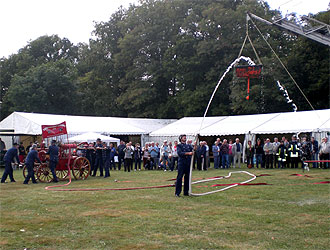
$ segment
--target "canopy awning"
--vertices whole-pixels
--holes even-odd
[[[226,118],[224,115],[224,117],[218,116],[220,117],[205,117],[204,121],[203,121],[203,117],[185,117],[162,128],[150,133],[150,136],[156,136],[154,137],[165,136],[177,136],[182,134],[191,135],[195,135],[199,132],[200,128],[204,128],[213,124]]]
[[[19,112],[13,112],[13,113],[0,122],[0,128],[13,128],[16,134],[37,135],[41,135],[41,125],[49,125],[62,123],[64,121],[66,122],[68,134],[75,135],[90,132],[94,132],[102,134],[121,135],[138,135],[149,134],[150,131],[158,129],[174,121],[171,119],[152,119],[132,118],[110,117],[77,116],[65,115],[43,114]]]
[[[103,135],[98,133],[90,132],[75,136],[69,138],[69,142],[73,143],[74,142],[86,142],[91,143],[89,142],[94,142],[99,138],[100,138],[102,142],[114,142],[118,144],[119,146],[120,140],[120,139],[108,136]]]

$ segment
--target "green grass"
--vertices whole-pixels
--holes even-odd
[[[274,185],[260,186],[239,186],[223,192],[201,197],[187,197],[175,198],[173,187],[158,189],[122,191],[56,192],[44,190],[47,184],[22,185],[23,179],[21,170],[14,171],[16,183],[1,184],[0,237],[0,249],[176,249],[329,249],[330,242],[329,227],[329,184],[315,185],[310,183],[324,181],[330,177],[329,170],[313,169],[307,173],[315,178],[289,176],[293,173],[302,173],[301,169],[297,170],[285,169],[287,170],[248,170],[255,174],[269,174],[273,176],[259,177],[253,182],[266,182]],[[176,172],[150,171],[133,172],[111,171],[111,178],[91,177],[84,181],[73,181],[69,188],[87,188],[100,187],[109,188],[163,185],[174,183],[166,180],[176,177]],[[229,180],[222,180],[193,185],[193,193],[215,190],[212,184],[229,183],[247,180],[249,176],[236,174]],[[210,177],[228,174],[228,170],[211,170],[204,172],[193,171],[193,179]]]

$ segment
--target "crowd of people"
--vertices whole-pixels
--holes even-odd
[[[221,142],[219,137],[212,148],[214,159],[214,168],[226,168],[240,166],[241,161],[246,162],[247,167],[250,168],[256,167],[257,168],[297,168],[299,163],[307,160],[312,161],[325,160],[329,160],[330,146],[327,137],[323,137],[321,145],[312,136],[309,141],[304,135],[301,140],[293,135],[290,142],[286,137],[282,137],[280,142],[276,136],[272,142],[268,137],[263,140],[258,138],[254,146],[251,141],[247,141],[246,147],[242,149],[242,145],[237,137],[234,143],[230,140],[228,145],[226,138]],[[324,162],[312,162],[313,168],[328,168],[330,163]],[[244,151],[244,160],[242,157]]]
[[[231,140],[217,138],[211,148],[206,141],[201,141],[197,143],[187,139],[187,144],[193,148],[194,156],[193,169],[202,170],[207,170],[210,166],[211,158],[214,159],[214,169],[241,168],[244,162],[248,168],[298,168],[298,164],[304,160],[329,160],[330,144],[326,137],[322,139],[322,143],[319,144],[313,136],[309,141],[305,136],[301,140],[293,135],[290,141],[284,137],[280,140],[276,137],[271,141],[268,137],[263,140],[258,138],[254,146],[250,140],[244,146],[237,137],[234,142]],[[176,139],[173,143],[164,140],[162,145],[154,142],[146,143],[142,148],[138,142],[134,146],[132,142],[125,143],[123,140],[116,148],[111,142],[109,146],[105,143],[98,139],[96,143],[92,143],[87,147],[80,150],[78,154],[84,156],[90,161],[92,170],[92,176],[96,176],[98,169],[100,172],[100,176],[103,176],[103,169],[105,169],[105,177],[109,177],[109,170],[121,170],[123,165],[125,171],[155,170],[173,171],[178,169],[178,154],[177,149],[179,144]],[[325,162],[312,162],[313,168],[328,168],[329,164]]]
[[[244,162],[248,168],[298,168],[299,163],[306,160],[316,161],[320,160],[320,162],[312,162],[313,168],[329,168],[330,150],[330,143],[325,136],[320,144],[312,136],[309,141],[306,136],[300,139],[293,135],[290,141],[285,137],[282,137],[280,141],[276,136],[272,141],[268,138],[262,139],[257,139],[255,145],[251,141],[247,141],[246,145],[241,143],[238,137],[234,142],[231,140],[217,138],[213,145],[209,147],[207,141],[201,141],[197,143],[190,140],[186,140],[186,144],[191,150],[193,156],[193,169],[202,170],[207,170],[210,166],[210,159],[214,158],[214,169],[240,168]],[[84,156],[89,160],[91,167],[91,176],[96,176],[99,170],[99,176],[110,177],[110,170],[121,170],[123,165],[124,171],[158,170],[169,171],[178,170],[179,160],[178,148],[180,144],[176,139],[173,143],[166,140],[160,145],[154,142],[146,143],[142,148],[138,142],[134,146],[132,142],[119,141],[120,143],[116,148],[113,143],[108,144],[98,139],[93,143],[88,143],[80,145],[75,153],[79,156]],[[13,147],[7,151],[4,158],[5,164],[5,171],[0,182],[5,182],[8,175],[13,182],[15,181],[12,174],[12,162],[21,163],[24,161],[29,167],[30,172],[25,182],[26,184],[31,177],[33,183],[34,181],[32,172],[33,168],[33,163],[40,160],[36,152],[38,145],[32,143],[25,149],[22,143],[19,144],[15,143]],[[55,170],[58,159],[58,148],[55,141],[53,141],[47,152],[50,156],[50,166],[55,181],[57,181]],[[5,148],[4,143],[1,143],[2,148]]]
[[[91,165],[91,175],[95,177],[99,170],[101,176],[110,177],[109,170],[121,170],[123,166],[124,171],[130,172],[131,171],[141,171],[141,169],[150,170],[162,169],[164,171],[177,169],[178,158],[177,149],[178,143],[176,140],[173,145],[165,140],[162,146],[155,142],[146,143],[144,147],[141,147],[139,143],[134,144],[131,142],[120,141],[120,143],[116,148],[112,143],[108,144],[97,139],[95,143],[91,143],[82,147],[79,147],[77,151],[77,155],[86,157],[89,161]],[[105,171],[105,176],[103,172],[103,171]]]

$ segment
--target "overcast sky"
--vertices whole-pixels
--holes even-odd
[[[112,13],[113,13],[121,6],[128,7],[130,3],[137,3],[137,0],[57,0],[53,1],[47,0],[0,0],[0,32],[1,36],[0,43],[0,57],[7,57],[11,54],[16,53],[21,48],[27,45],[28,41],[33,40],[44,35],[49,35],[58,34],[61,38],[65,37],[75,44],[79,42],[88,42],[94,27],[93,22],[107,21]],[[269,0],[267,1],[272,9],[280,9],[283,14],[295,12],[301,15],[311,13],[315,14],[320,11],[324,11],[328,9],[329,0]]]

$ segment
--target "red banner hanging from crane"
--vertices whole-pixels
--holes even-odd
[[[42,138],[46,138],[58,136],[62,135],[67,134],[66,123],[65,121],[59,124],[53,125],[42,125]]]
[[[259,77],[261,73],[262,65],[255,65],[251,66],[236,66],[236,73],[237,77],[244,77],[253,78],[257,78]]]

